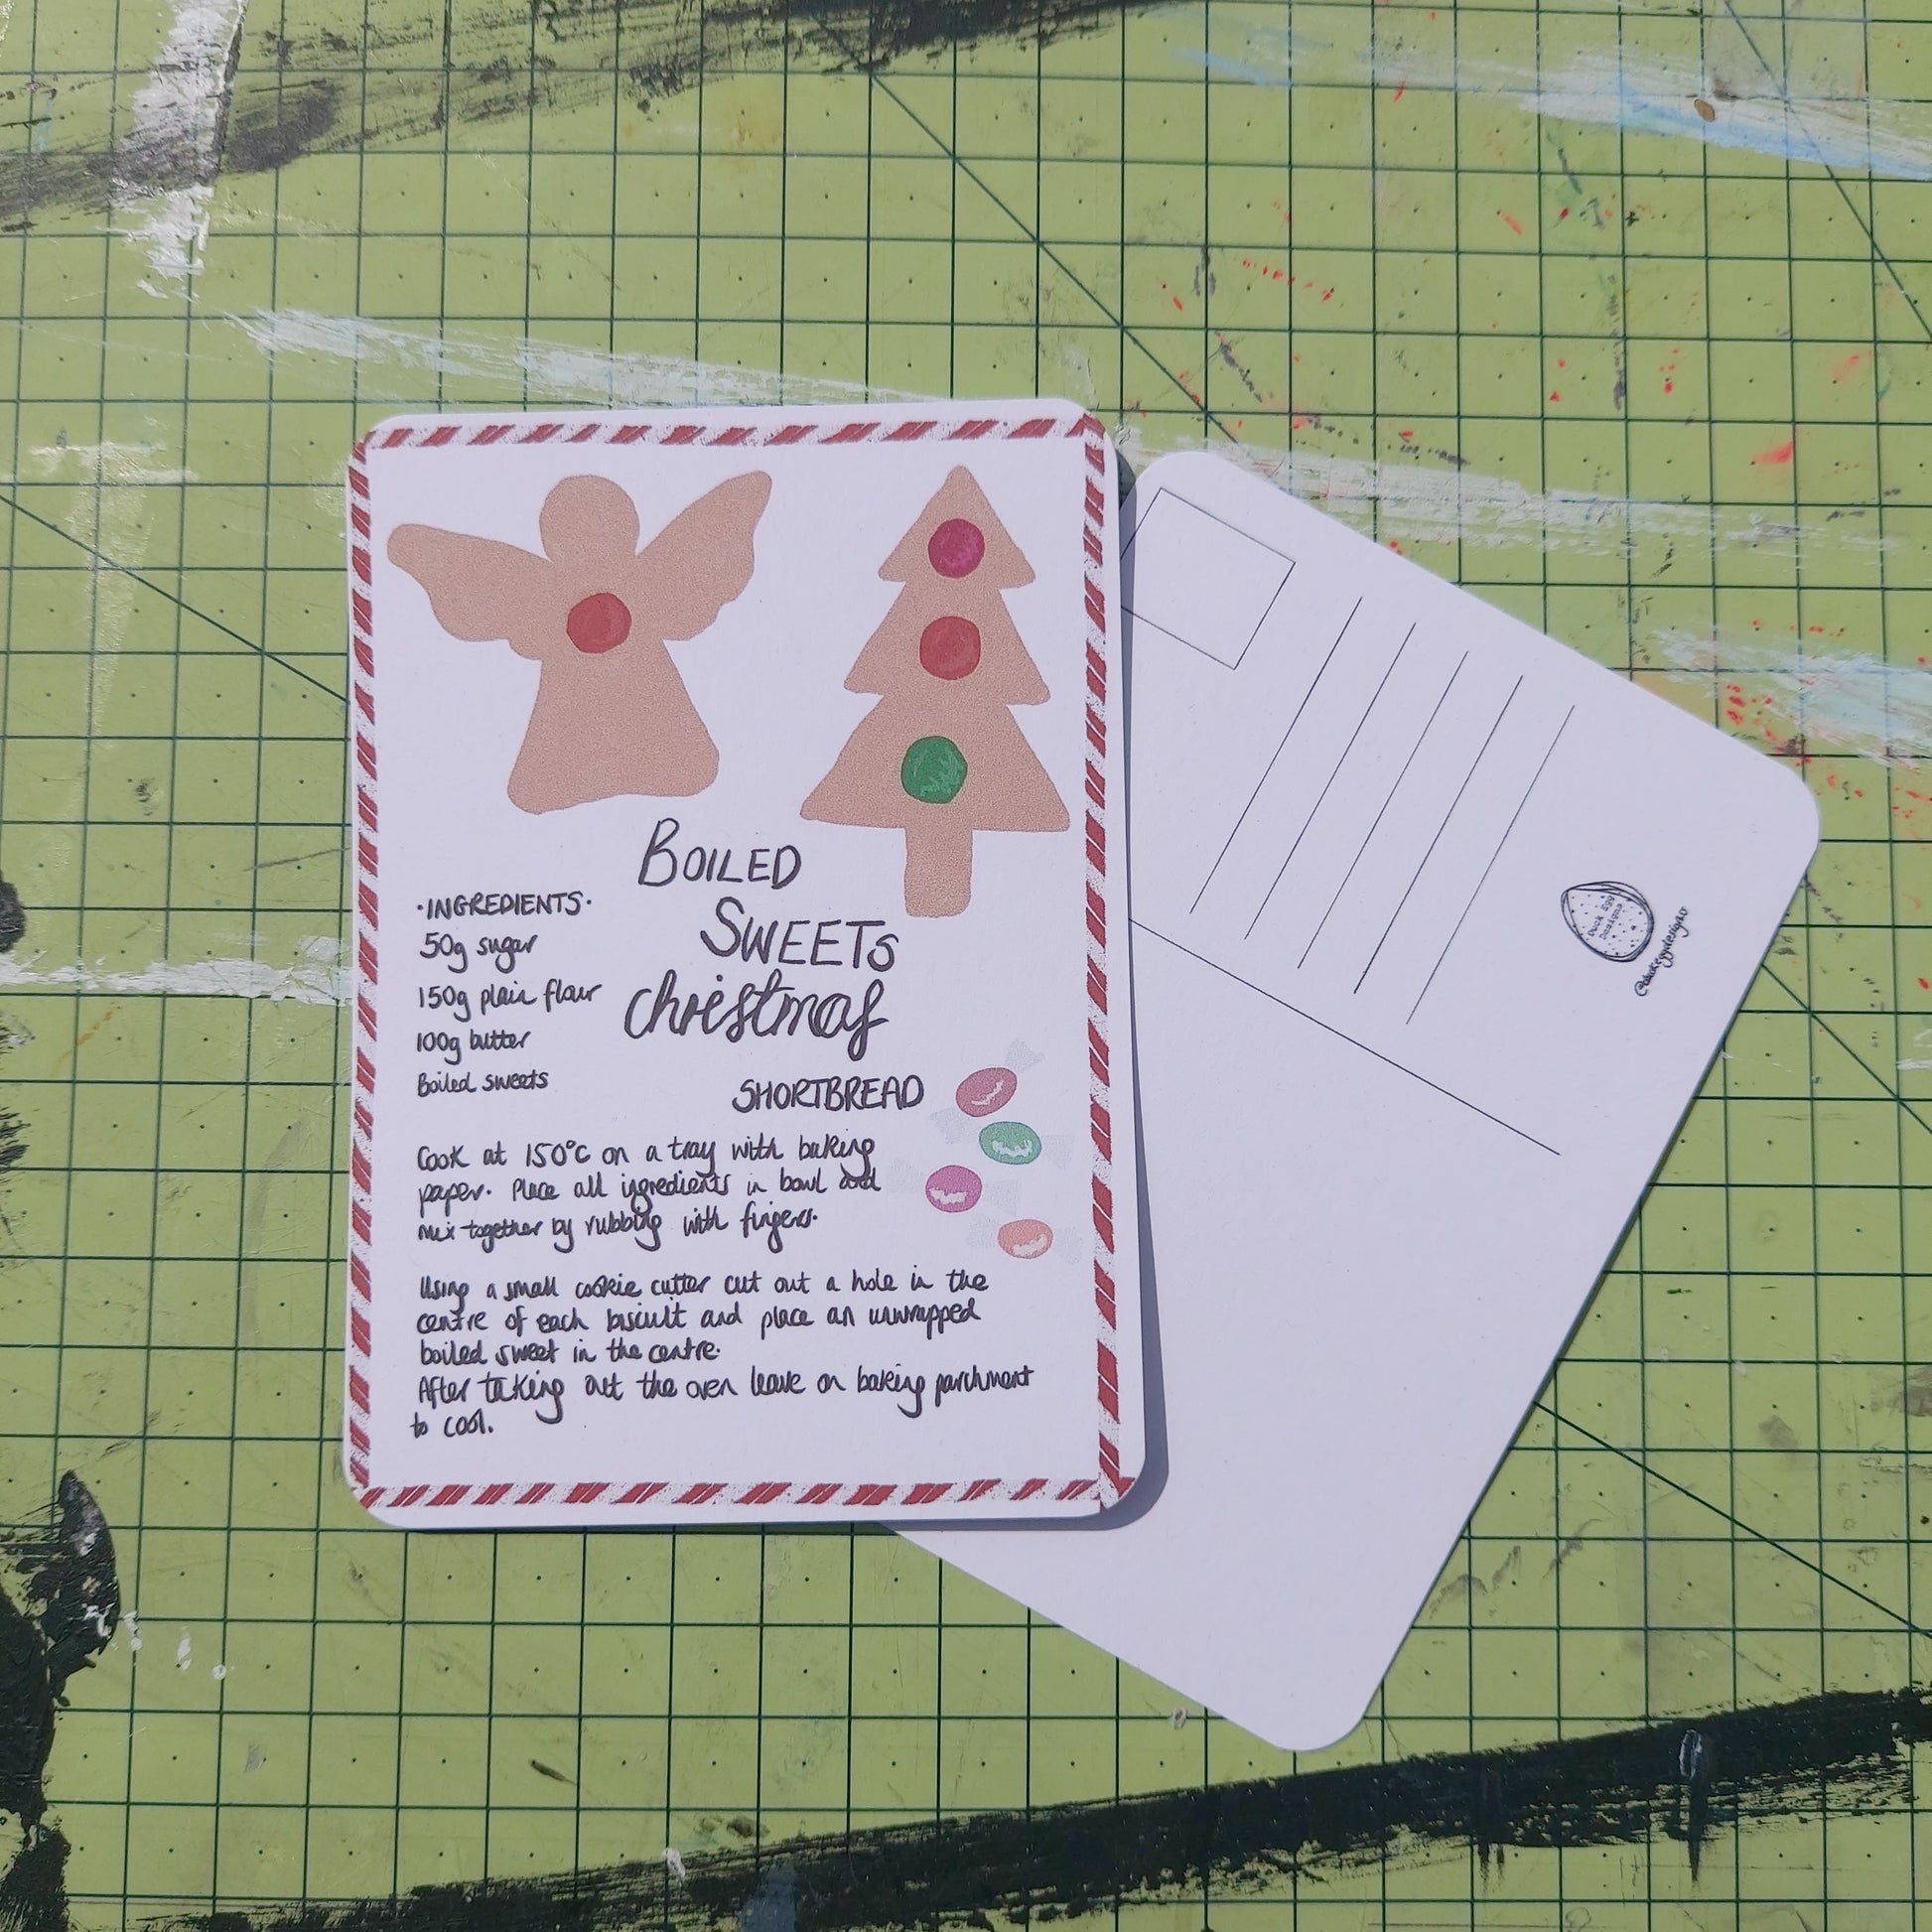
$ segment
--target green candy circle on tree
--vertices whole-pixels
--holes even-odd
[[[947,804],[957,797],[966,782],[967,765],[964,756],[953,742],[943,736],[928,736],[914,741],[903,755],[899,774],[902,789],[916,801],[936,805]]]

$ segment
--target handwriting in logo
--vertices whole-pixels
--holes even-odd
[[[1676,962],[1675,945],[1678,940],[1689,936],[1688,907],[1680,907],[1666,931],[1661,949],[1636,981],[1633,990],[1638,997],[1646,997],[1659,971],[1673,966]]]
[[[1571,887],[1561,896],[1564,918],[1577,938],[1596,955],[1616,963],[1633,962],[1648,946],[1656,925],[1652,909],[1643,896],[1630,886],[1611,881],[1601,881]]]

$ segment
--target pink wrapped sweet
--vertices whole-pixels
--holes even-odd
[[[925,1195],[930,1205],[942,1212],[961,1213],[970,1210],[980,1199],[983,1184],[979,1175],[970,1169],[956,1165],[948,1165],[935,1171],[925,1181]]]

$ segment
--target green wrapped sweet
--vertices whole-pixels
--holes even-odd
[[[1005,1120],[991,1123],[980,1131],[979,1140],[982,1151],[988,1159],[1005,1166],[1018,1167],[1029,1165],[1039,1157],[1042,1147],[1040,1137],[1029,1126],[1019,1121]]]

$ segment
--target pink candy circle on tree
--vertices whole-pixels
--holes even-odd
[[[942,1212],[959,1213],[967,1211],[977,1204],[982,1191],[982,1182],[979,1175],[971,1170],[957,1165],[949,1165],[936,1170],[925,1182],[925,1192],[928,1203]]]
[[[941,576],[951,579],[962,578],[972,573],[983,560],[986,547],[984,535],[977,525],[964,518],[950,518],[940,523],[929,538],[927,547],[928,557],[933,569]]]
[[[1020,1219],[1006,1224],[998,1230],[997,1241],[1002,1250],[1016,1259],[1033,1259],[1044,1255],[1052,1246],[1053,1234],[1049,1225],[1035,1219]]]
[[[976,1118],[986,1117],[1004,1107],[1017,1091],[1017,1075],[1010,1069],[995,1066],[977,1070],[963,1079],[956,1090],[955,1101],[961,1112]]]
[[[579,650],[589,654],[600,654],[621,645],[628,636],[631,626],[631,614],[621,599],[610,592],[597,592],[579,601],[569,610],[565,627],[570,640]]]

